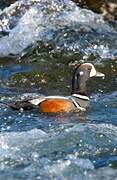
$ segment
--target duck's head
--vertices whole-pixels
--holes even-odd
[[[80,64],[75,70],[73,74],[72,85],[72,94],[77,94],[86,95],[86,83],[90,78],[95,77],[102,77],[106,76],[102,73],[98,72],[95,68],[93,64],[89,63],[82,63],[84,64]]]

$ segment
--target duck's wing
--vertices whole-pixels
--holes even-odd
[[[38,108],[38,105],[42,102],[48,99],[69,99],[68,97],[60,96],[41,96],[34,98],[33,96],[32,100],[30,97],[28,100],[28,98],[24,100],[19,101],[12,103],[5,103],[4,102],[5,106],[9,107],[14,110],[21,110],[19,109],[26,110],[30,110]]]
[[[4,102],[0,101],[0,104],[8,108],[10,108],[14,110],[20,110],[21,109],[26,110],[30,110],[36,108],[37,105],[39,105],[35,102],[43,101],[45,96],[40,96],[36,97],[32,96],[34,97],[28,96],[26,97],[25,97],[21,100],[19,100],[15,102]],[[34,102],[36,103],[33,103]]]

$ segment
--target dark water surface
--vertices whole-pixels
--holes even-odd
[[[81,9],[69,0],[57,1],[41,0],[40,2],[26,1],[18,1],[8,8],[1,10],[0,15],[1,22],[0,31],[0,98],[2,102],[10,102],[22,99],[28,96],[42,96],[43,94],[52,95],[69,95],[71,91],[71,80],[74,67],[80,62],[90,62],[94,64],[99,71],[105,74],[105,79],[93,78],[88,84],[88,93],[91,94],[91,104],[88,110],[79,114],[74,113],[53,115],[54,116],[47,115],[34,111],[13,111],[1,104],[0,107],[0,179],[9,179],[13,180],[20,179],[51,179],[100,180],[116,180],[117,176],[117,22],[109,23],[103,20],[103,17],[88,10]]]

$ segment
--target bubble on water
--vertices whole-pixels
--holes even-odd
[[[117,148],[114,148],[113,151],[116,152],[117,150]]]
[[[108,140],[110,144],[111,142],[110,138],[109,140]]]
[[[101,138],[105,135],[101,134],[100,137]]]
[[[6,129],[9,130],[10,130],[11,127],[9,126],[8,125]]]
[[[37,161],[39,157],[39,154],[37,152],[33,152],[31,156],[34,161]]]

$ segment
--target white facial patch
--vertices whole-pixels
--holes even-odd
[[[82,71],[80,71],[79,74],[82,75],[85,73]]]
[[[93,65],[92,64],[92,68],[90,73],[90,77],[92,77],[96,75],[96,71]]]
[[[91,68],[90,77],[96,76],[96,70],[92,64],[90,63],[86,63],[84,64],[89,65],[93,68]]]

